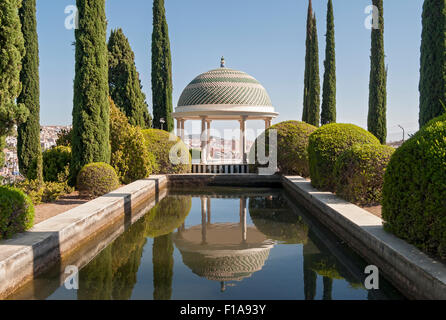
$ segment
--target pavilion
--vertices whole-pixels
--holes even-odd
[[[196,77],[183,91],[173,116],[177,121],[177,134],[184,142],[184,125],[187,120],[201,120],[201,164],[208,164],[212,162],[209,156],[209,149],[211,124],[212,120],[237,120],[240,124],[240,155],[239,164],[247,164],[246,135],[246,120],[264,120],[266,129],[271,126],[272,119],[276,118],[278,114],[272,105],[270,97],[264,87],[254,78],[246,73],[225,67],[225,61],[222,57],[220,68],[206,72]]]

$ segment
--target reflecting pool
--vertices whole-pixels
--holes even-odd
[[[367,264],[343,244],[340,240],[311,218],[307,211],[290,201],[290,197],[282,189],[239,189],[219,187],[193,191],[174,190],[121,234],[109,242],[79,270],[79,289],[68,289],[61,279],[61,268],[55,267],[13,295],[10,299],[86,299],[90,300],[129,299],[155,299],[159,300],[178,299],[225,299],[284,299],[288,300],[317,299],[404,299],[382,276],[379,282],[380,290],[367,290],[364,285],[367,274],[363,273]],[[79,258],[87,255],[86,251],[78,253]]]

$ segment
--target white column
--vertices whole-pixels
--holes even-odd
[[[201,127],[201,133],[200,137],[201,143],[201,162],[203,165],[206,161],[206,142],[207,141],[203,140],[203,134],[206,130],[206,117],[201,117],[202,124]]]
[[[207,119],[206,122],[207,131],[206,140],[206,146],[207,144],[206,153],[206,161],[210,160],[211,153],[210,151],[211,147],[210,142],[211,134],[210,136],[211,124],[212,120]]]
[[[180,139],[182,134],[181,131],[181,125],[182,119],[178,118],[176,119],[177,125],[177,135]]]
[[[271,118],[265,118],[265,130],[266,130],[271,127]]]
[[[243,165],[244,164],[246,163],[246,136],[245,132],[246,128],[246,121],[247,117],[246,116],[242,116],[241,120],[239,120],[240,124],[240,153]]]
[[[180,123],[180,127],[181,131],[180,137],[184,143],[185,135],[185,130],[184,132],[185,122],[187,120],[181,119]]]

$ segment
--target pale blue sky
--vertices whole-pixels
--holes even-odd
[[[245,71],[259,80],[267,90],[280,116],[275,122],[294,119],[301,120],[304,66],[307,0],[166,0],[166,8],[171,43],[173,66],[174,107],[185,86],[197,75],[219,66],[220,56],[225,55],[228,67]],[[400,124],[410,131],[417,130],[419,97],[418,93],[422,0],[384,0],[386,62],[389,68],[388,89],[388,124],[389,140],[395,140],[401,137]],[[70,124],[71,120],[74,68],[74,32],[64,28],[65,6],[75,4],[75,0],[37,0],[38,29],[40,45],[41,107],[41,121],[43,125]],[[338,122],[349,122],[365,127],[367,122],[369,69],[370,61],[370,30],[365,29],[364,22],[367,16],[364,11],[372,0],[333,0],[336,32],[337,76],[337,100]],[[151,110],[151,90],[150,73],[151,61],[150,46],[152,27],[152,0],[107,0],[108,29],[122,27],[136,55],[136,63]],[[313,6],[317,16],[320,56],[321,80],[323,75],[323,63],[325,56],[325,34],[326,0],[313,0]],[[262,126],[259,121],[247,125],[254,128]]]

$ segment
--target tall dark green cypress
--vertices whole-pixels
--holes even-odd
[[[153,128],[163,129],[170,132],[174,129],[174,122],[171,114],[173,110],[172,93],[172,69],[170,45],[168,30],[168,26],[165,13],[164,0],[154,0],[153,5],[153,23],[152,46],[152,71],[151,75],[152,79],[153,123]],[[165,123],[161,126],[160,118],[164,118]]]
[[[311,57],[311,44],[312,34],[313,26],[312,28],[313,20],[312,1],[310,0],[309,1],[307,17],[306,38],[306,49],[305,62],[304,87],[303,104],[303,108],[302,121],[308,122],[308,106],[310,89],[310,73],[311,69],[310,65]]]
[[[84,165],[94,162],[110,162],[109,115],[108,60],[108,53],[106,39],[106,29],[105,0],[76,0],[79,17],[79,25],[75,32],[75,68],[73,114],[72,149],[71,178],[75,179],[77,174]]]
[[[307,123],[311,124],[317,127],[320,125],[320,87],[319,64],[319,55],[316,17],[315,18],[315,14],[313,18],[312,29],[311,47],[310,66],[310,84],[308,102],[308,119]]]
[[[420,96],[420,107],[419,120],[420,128],[430,120],[446,112],[446,30],[446,0],[425,0],[423,8],[422,21],[423,28],[422,31],[421,56],[420,82],[419,86]]]
[[[21,24],[18,11],[21,6],[22,0],[1,0],[0,3],[0,148],[0,166],[4,163],[3,149],[5,136],[10,134],[15,124],[25,121],[29,112],[26,107],[21,104],[17,104],[16,100],[21,91],[20,74],[22,66],[22,59],[25,52],[23,35],[21,31]]]
[[[39,54],[36,15],[36,0],[23,0],[23,4],[19,11],[26,52],[22,62],[22,68],[20,76],[20,80],[22,84],[22,91],[16,102],[23,104],[29,111],[29,115],[26,121],[18,126],[18,138],[17,149],[20,172],[29,179],[42,179],[42,161],[40,139],[40,101],[39,97],[40,93],[39,80]]]
[[[324,68],[325,66],[322,100],[321,123],[323,125],[336,122],[336,69],[335,46],[335,40],[334,17],[332,0],[328,0],[327,9],[327,20],[326,43],[325,57]]]
[[[116,105],[127,117],[130,124],[144,128],[151,128],[151,118],[149,113],[145,95],[142,91],[141,82],[135,64],[135,57],[128,40],[121,29],[117,29],[112,31],[109,39],[108,46],[109,57],[108,61],[109,71],[109,87],[110,95]]]
[[[383,5],[383,0],[372,0],[379,12],[379,21],[377,29],[372,28],[371,37],[371,66],[369,88],[369,101],[368,124],[368,130],[378,138],[382,144],[386,143],[387,133],[386,107],[387,99],[386,85],[387,79],[387,74],[385,64],[384,41],[384,28]]]

